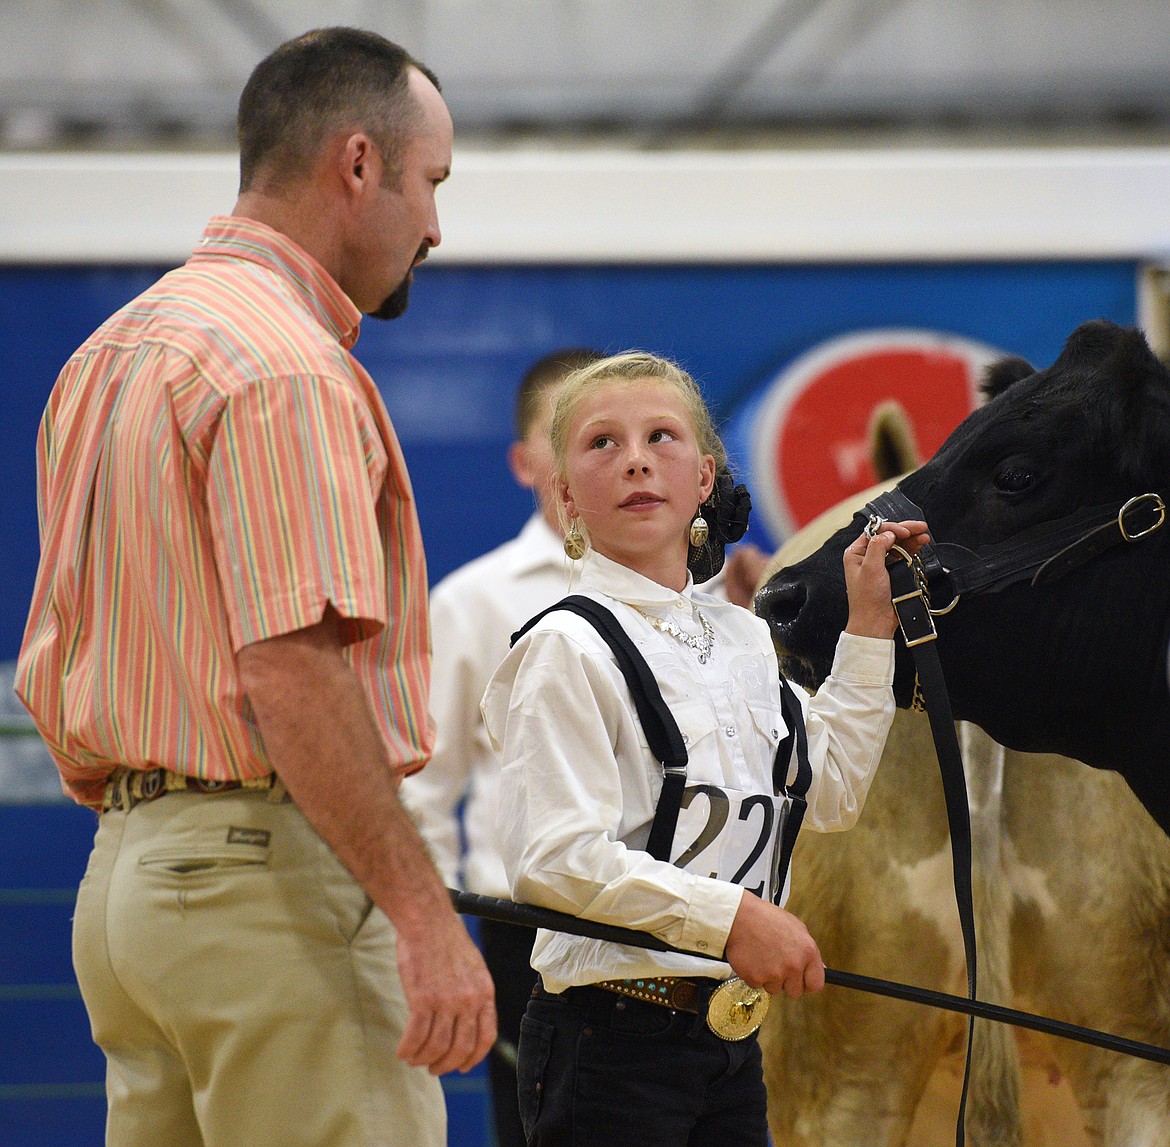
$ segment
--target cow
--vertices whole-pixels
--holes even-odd
[[[971,803],[974,901],[979,949],[980,997],[1164,1046],[1170,1044],[1170,843],[1119,777],[1058,756],[1038,757],[1004,750],[974,725],[959,725]],[[793,858],[793,891],[788,906],[808,924],[829,966],[959,994],[965,993],[963,946],[954,899],[945,807],[927,722],[920,713],[899,712],[859,824],[848,834],[801,834]],[[945,1141],[954,1121],[966,1020],[954,1014],[840,988],[796,1001],[776,999],[761,1034],[772,1137],[778,1147],[913,1147]],[[1170,1147],[1170,1068],[977,1020],[966,1128],[970,1147]],[[784,546],[774,564],[782,566],[815,547],[852,515],[853,506],[828,513]],[[1023,1068],[1017,1038],[1028,1058]]]
[[[938,623],[938,648],[956,718],[977,723],[998,742],[1017,751],[1060,754],[1120,773],[1163,831],[1170,832],[1170,694],[1166,669],[1170,606],[1170,528],[1163,528],[1160,507],[1170,483],[1170,370],[1154,356],[1141,332],[1100,320],[1078,326],[1051,367],[1038,371],[1022,359],[1005,359],[991,368],[984,383],[988,401],[961,422],[931,459],[900,482],[896,490],[926,519],[944,568],[982,569],[1008,552],[1027,551],[1026,567],[995,592],[964,592]],[[847,610],[839,552],[859,528],[856,520],[807,559],[775,573],[758,592],[755,609],[769,622],[785,674],[811,688],[825,677]],[[899,645],[894,690],[900,706],[910,705],[916,679],[908,650]],[[936,608],[952,604],[944,576],[931,582]],[[1089,538],[1042,568],[1041,562],[1078,536],[1078,521]],[[1093,530],[1107,514],[1114,524]],[[1087,512],[1104,507],[1101,519]]]

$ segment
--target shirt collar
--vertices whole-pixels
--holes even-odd
[[[582,561],[581,580],[582,588],[594,589],[632,606],[666,607],[690,601],[694,587],[689,569],[686,584],[681,593],[670,589],[590,549]]]
[[[210,220],[192,256],[192,262],[207,258],[228,258],[254,263],[280,275],[321,324],[348,351],[356,343],[362,314],[336,282],[313,257],[286,235],[258,221],[240,216],[215,216]]]

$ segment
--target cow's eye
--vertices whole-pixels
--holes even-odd
[[[1027,490],[1035,483],[1036,477],[1035,472],[1020,464],[1005,464],[995,474],[994,481],[996,488],[1000,493],[1010,495],[1019,494]]]

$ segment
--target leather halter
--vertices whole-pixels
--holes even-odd
[[[997,591],[1026,579],[1035,587],[1049,585],[1088,560],[1121,543],[1133,543],[1157,531],[1166,521],[1166,507],[1161,495],[1152,492],[1134,496],[1120,506],[1099,506],[1085,509],[1051,522],[1038,524],[997,543],[972,550],[958,544],[932,542],[921,548],[915,560],[926,587],[940,591],[947,604],[929,611],[935,616],[951,611],[962,596]],[[865,524],[877,520],[925,520],[922,510],[897,487],[873,499],[856,516]]]

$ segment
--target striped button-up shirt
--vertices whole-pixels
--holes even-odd
[[[38,435],[38,505],[42,555],[15,683],[58,764],[66,791],[81,803],[100,808],[105,781],[115,766],[168,769],[212,780],[255,778],[271,771],[239,680],[235,654],[242,646],[316,624],[330,602],[344,620],[345,653],[363,685],[387,746],[388,767],[409,773],[426,762],[433,739],[426,705],[429,666],[425,565],[412,490],[394,430],[374,383],[349,352],[357,338],[360,313],[321,266],[288,238],[254,220],[213,218],[191,259],[105,322],[66,364],[51,395]]]

